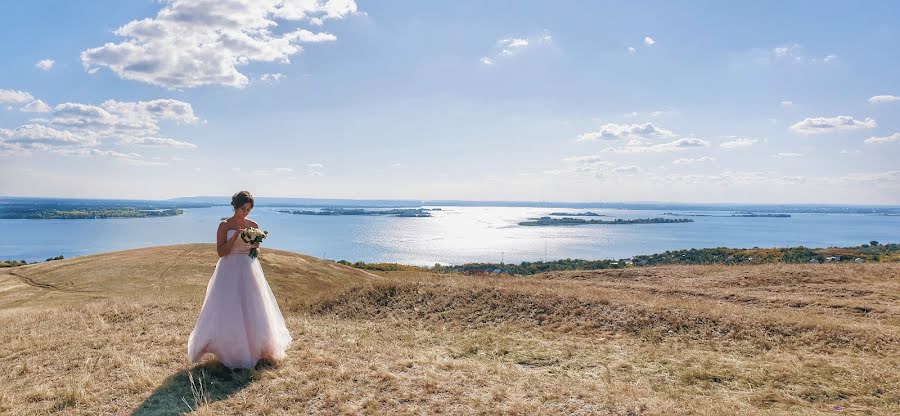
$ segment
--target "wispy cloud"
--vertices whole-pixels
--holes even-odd
[[[805,154],[803,153],[779,152],[781,153],[772,154],[771,157],[780,159],[787,158],[797,158],[805,156]]]
[[[275,167],[277,168],[257,170],[251,171],[252,175],[263,176],[273,176],[288,175],[293,173],[295,169],[284,167]]]
[[[791,126],[790,129],[801,134],[816,134],[863,129],[870,129],[878,126],[874,119],[868,118],[862,120],[858,120],[850,116],[837,116],[835,117],[825,117],[807,118]]]
[[[895,133],[889,136],[879,137],[870,137],[864,140],[865,143],[870,144],[881,144],[895,142],[900,142],[900,133]]]
[[[893,102],[900,101],[900,97],[892,95],[877,95],[869,98],[868,102],[872,104],[878,104],[889,103]]]
[[[189,149],[198,148],[195,144],[168,138],[150,137],[141,137],[139,138],[131,138],[123,140],[123,143],[145,146],[179,148]]]
[[[540,33],[525,37],[506,37],[499,40],[495,43],[495,51],[492,56],[485,56],[479,59],[481,63],[488,66],[496,64],[500,60],[507,59],[520,54],[529,49],[545,45],[551,44],[553,39],[549,30],[545,30]]]
[[[835,62],[839,59],[838,55],[833,53],[821,54],[809,54],[802,45],[798,43],[780,45],[769,49],[755,49],[750,52],[752,61],[762,64],[787,63],[800,64],[813,64],[817,63],[822,64],[827,64]]]
[[[749,147],[753,145],[758,142],[758,139],[742,138],[736,138],[734,139],[720,143],[720,147],[728,149],[733,149],[738,148]]]
[[[715,158],[708,156],[704,156],[697,158],[682,158],[673,160],[672,164],[693,164],[707,162],[712,162],[716,160]]]
[[[53,59],[45,59],[38,61],[34,66],[44,71],[48,71],[54,66],[55,62]]]
[[[623,154],[635,154],[646,153],[665,152],[680,151],[684,150],[708,147],[710,142],[701,139],[693,138],[682,138],[670,142],[651,145],[627,145],[623,147],[615,148],[607,148],[602,151]]]
[[[263,82],[273,84],[278,82],[282,80],[287,76],[281,73],[264,73],[259,79]]]

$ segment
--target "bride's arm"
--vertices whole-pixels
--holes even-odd
[[[220,222],[217,232],[217,253],[220,258],[228,254],[229,254],[236,239],[240,236],[241,232],[235,232],[231,239],[227,239],[227,224],[224,222]]]

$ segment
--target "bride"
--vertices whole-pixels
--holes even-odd
[[[241,230],[248,227],[260,228],[255,222],[246,218],[254,206],[253,196],[248,191],[241,191],[232,196],[233,216],[219,223],[217,234],[217,250],[219,259],[208,285],[204,302],[197,323],[188,340],[188,353],[191,363],[198,363],[205,353],[212,353],[221,363],[230,368],[254,368],[259,359],[282,360],[285,356],[285,351],[292,340],[272,291],[266,281],[259,260],[248,255],[250,250],[259,245],[245,243],[240,237]]]

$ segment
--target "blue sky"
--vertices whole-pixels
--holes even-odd
[[[4,4],[0,20],[0,195],[80,197],[161,198],[196,195],[227,195],[244,188],[265,196],[558,201],[637,201],[900,204],[900,31],[900,10],[894,2],[602,2],[368,2],[200,1],[39,1]]]

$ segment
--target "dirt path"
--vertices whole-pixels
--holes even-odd
[[[11,271],[6,271],[6,274],[13,276],[23,283],[32,287],[54,291],[73,293],[96,293],[97,291],[64,288],[51,284],[37,281],[27,276]]]

